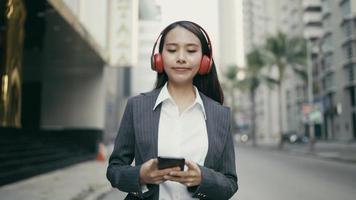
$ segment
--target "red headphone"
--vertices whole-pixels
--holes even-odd
[[[185,22],[187,22],[192,24],[200,29],[204,34],[207,40],[209,50],[209,54],[207,55],[203,55],[201,60],[200,67],[198,73],[201,75],[207,74],[210,72],[212,65],[212,48],[210,39],[206,31],[199,25],[193,22],[187,21],[179,21],[174,23]],[[156,71],[159,73],[163,73],[164,69],[163,59],[160,53],[158,53],[154,54],[156,46],[158,42],[158,41],[162,36],[165,31],[170,25],[169,25],[162,31],[156,40],[154,44],[151,56],[151,66],[152,70]]]

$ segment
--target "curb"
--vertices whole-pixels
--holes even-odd
[[[101,188],[96,190],[85,198],[83,199],[86,200],[97,200],[102,199],[102,198],[104,195],[112,190],[112,187],[110,186],[105,186]]]
[[[326,160],[331,160],[338,161],[346,163],[351,163],[355,164],[356,163],[356,159],[350,158],[348,158],[340,156],[338,152],[324,152],[320,153],[306,153],[304,154],[308,154],[314,157],[315,157]]]
[[[302,149],[289,149],[285,147],[281,150],[277,150],[279,149],[272,147],[274,146],[259,144],[256,149],[265,149],[270,151],[274,151],[284,153],[303,156],[304,155],[309,157],[318,159],[327,160],[337,161],[345,163],[356,164],[356,155],[355,158],[351,158],[342,156],[338,151],[326,151],[320,152],[314,151],[316,152],[310,152],[306,150]],[[255,148],[248,144],[242,144],[240,143],[241,146],[251,148]]]
[[[356,163],[356,157],[354,158],[353,158],[342,156],[340,152],[336,151],[328,151],[316,152],[318,151],[311,152],[307,150],[299,149],[289,149],[285,148],[284,151],[286,151],[288,153],[292,153],[301,155],[305,155],[316,158],[320,159],[329,160],[338,161],[346,163]]]

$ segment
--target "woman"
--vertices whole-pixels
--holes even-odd
[[[124,113],[115,143],[114,149],[109,161],[107,176],[113,187],[129,193],[125,199],[150,199],[154,200],[163,199],[228,199],[238,190],[233,140],[230,131],[230,109],[223,106],[223,94],[217,76],[215,65],[212,58],[212,49],[209,37],[202,27],[192,22],[186,21],[179,21],[171,24],[162,31],[153,48],[151,60],[151,68],[157,72],[156,87],[153,91],[136,96],[129,99]],[[181,172],[179,167],[173,167],[159,170],[157,156],[185,157],[185,170]],[[155,53],[155,48],[159,39],[159,53]],[[134,159],[136,164],[130,166]]]

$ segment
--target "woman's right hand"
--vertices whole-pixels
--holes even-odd
[[[158,160],[156,159],[151,159],[142,164],[142,165],[140,169],[140,183],[143,184],[159,184],[165,181],[164,176],[168,174],[172,171],[179,171],[180,169],[180,167],[176,167],[159,170],[157,166],[158,166]]]

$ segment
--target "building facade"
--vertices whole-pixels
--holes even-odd
[[[244,1],[244,29],[245,53],[254,46],[261,46],[268,35],[280,30],[290,37],[304,37],[307,42],[307,60],[306,69],[310,69],[311,84],[297,76],[290,70],[286,72],[286,79],[283,84],[283,98],[278,100],[284,105],[282,115],[285,120],[284,127],[267,128],[279,123],[270,121],[279,116],[270,114],[264,118],[265,112],[269,113],[274,109],[272,104],[277,101],[274,97],[273,90],[261,87],[257,99],[258,105],[257,122],[260,129],[269,133],[258,132],[258,134],[272,136],[274,131],[280,131],[284,132],[291,131],[308,135],[309,133],[308,124],[310,119],[314,122],[313,130],[317,139],[349,141],[355,139],[356,131],[355,98],[355,12],[355,2],[346,0],[336,1],[327,0],[271,1],[266,2],[262,1]],[[306,106],[309,101],[309,95],[313,103],[313,109],[307,112]],[[275,31],[268,31],[267,27]],[[269,72],[273,78],[273,72]],[[279,12],[268,12],[272,10]]]
[[[312,69],[314,84],[313,90],[315,94],[318,81],[320,64],[320,49],[318,48],[322,31],[321,26],[321,2],[317,0],[279,1],[244,1],[244,23],[245,53],[247,54],[251,48],[263,46],[266,39],[270,36],[276,35],[277,32],[282,32],[286,34],[288,38],[300,37],[305,39],[311,43],[312,48],[310,51],[310,55],[311,62],[302,67],[307,71],[308,64]],[[308,88],[307,79],[298,76],[293,71],[289,65],[287,68],[285,78],[282,84],[282,98],[278,100],[278,94],[275,89],[264,86],[260,87],[257,98],[258,105],[257,119],[258,127],[261,131],[256,133],[262,138],[269,138],[273,140],[277,139],[278,133],[293,132],[300,134],[307,134],[308,132],[306,115],[303,112],[303,105],[308,102]],[[278,103],[282,103],[282,126],[279,126],[278,119],[278,112],[274,112],[278,107]],[[266,70],[266,74],[276,78],[278,75],[278,71]],[[320,121],[317,129],[319,135],[321,135]]]
[[[325,138],[330,139],[348,141],[356,138],[355,93],[355,45],[355,36],[356,2],[347,0],[338,1],[322,0],[322,19],[323,33],[321,43],[321,48],[322,54],[321,61],[323,65],[321,70],[322,92],[324,103]]]
[[[284,1],[276,0],[270,1],[264,0],[252,1],[244,0],[243,3],[244,51],[246,55],[255,48],[262,48],[267,38],[277,34],[277,32],[289,28],[283,26],[285,17],[287,11],[283,9],[287,3]],[[278,97],[277,87],[268,87],[263,83],[257,90],[256,101],[256,135],[258,140],[269,141],[277,141],[279,133],[284,131],[285,126],[281,127],[278,122],[278,118],[279,112],[277,112],[279,103],[283,103],[286,98],[279,100]],[[278,73],[275,69],[264,69],[263,73],[277,79]],[[283,124],[286,124],[286,117],[283,118]],[[284,116],[285,116],[285,108],[282,112]]]
[[[138,1],[113,0],[109,1],[51,0],[26,1],[22,0],[8,1],[0,1],[0,75],[1,79],[0,124],[0,141],[8,141],[0,147],[3,155],[0,160],[1,176],[0,186],[5,184],[75,163],[90,159],[95,159],[99,142],[108,142],[116,136],[117,130],[125,100],[130,94],[130,90],[127,86],[127,68],[136,65],[137,49],[131,40],[138,41],[135,37],[138,17]]]

